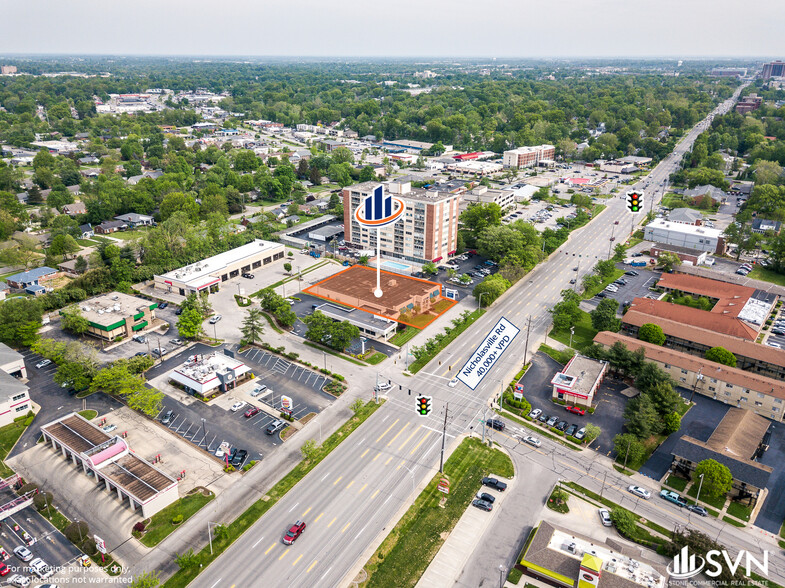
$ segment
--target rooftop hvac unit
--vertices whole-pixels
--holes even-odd
[[[89,307],[87,306],[83,306],[82,309],[84,311],[88,311],[89,309]]]
[[[117,300],[120,298],[118,297],[120,296],[116,295],[112,297],[112,300]]]
[[[99,309],[98,313],[99,315],[103,315],[104,313],[104,311]]]
[[[115,304],[114,306],[114,310],[119,312],[121,309],[120,305],[119,304]]]

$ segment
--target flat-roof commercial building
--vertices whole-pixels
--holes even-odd
[[[599,361],[577,354],[565,365],[563,370],[556,373],[551,382],[553,387],[552,398],[564,401],[569,404],[586,407],[591,407],[594,396],[602,381],[608,366],[607,362]]]
[[[31,403],[28,392],[28,387],[19,380],[27,377],[23,356],[3,343],[0,343],[0,426],[11,424],[15,418],[25,415],[31,408]]]
[[[156,288],[170,292],[176,292],[183,296],[204,291],[214,292],[218,291],[220,284],[243,273],[249,272],[283,258],[285,254],[283,244],[260,240],[255,240],[244,245],[161,275],[156,275],[154,279]]]
[[[82,316],[89,322],[88,334],[104,340],[111,341],[119,337],[123,338],[131,336],[149,326],[155,318],[155,311],[157,303],[133,296],[118,292],[113,292],[84,301],[79,304]]]
[[[515,168],[536,167],[542,161],[552,161],[555,157],[555,147],[552,145],[540,145],[538,146],[526,146],[517,148],[512,150],[504,151],[503,156],[503,168]]]
[[[355,212],[379,184],[375,182],[367,182],[344,188],[343,192],[345,241],[365,250],[377,248],[377,230],[380,238],[380,251],[382,256],[423,263],[431,261],[437,262],[454,253],[457,248],[458,223],[460,195],[434,190],[412,188],[410,180],[384,183],[386,192],[402,200],[407,208],[399,222],[379,228],[362,227],[355,219]]]
[[[483,177],[503,171],[503,165],[495,162],[483,161],[460,161],[448,164],[445,166],[448,171],[452,171],[457,173],[479,177]]]
[[[699,251],[675,245],[669,245],[660,243],[656,243],[650,247],[650,255],[656,259],[663,253],[670,253],[677,256],[682,261],[694,265],[699,265],[704,264],[708,256],[708,252],[704,251]]]
[[[343,228],[339,226],[324,226],[308,232],[308,238],[320,242],[326,242],[344,232]]]
[[[761,75],[762,79],[768,79],[772,77],[785,77],[785,62],[777,60],[779,61],[768,62],[764,64]]]
[[[220,392],[225,392],[236,387],[238,381],[243,380],[251,370],[247,365],[233,358],[223,354],[215,353],[208,355],[192,355],[182,364],[169,373],[169,378],[184,387],[186,392],[195,394],[204,398]]]
[[[697,465],[703,460],[713,459],[729,468],[733,478],[731,496],[740,500],[748,500],[751,506],[756,503],[761,490],[765,488],[773,469],[752,459],[763,453],[765,444],[764,439],[771,424],[768,420],[751,412],[731,407],[706,442],[684,435],[672,449],[673,469],[691,477]]]
[[[471,204],[486,204],[495,203],[503,210],[515,205],[516,199],[516,191],[507,189],[494,189],[483,186],[477,186],[470,191],[464,192],[461,196],[461,209],[464,210]]]
[[[568,588],[662,588],[668,587],[669,575],[666,567],[642,558],[640,549],[628,546],[610,537],[603,542],[545,521],[540,521],[517,567],[529,576],[553,586]]]
[[[644,239],[653,242],[679,246],[700,251],[705,251],[721,255],[725,252],[726,244],[721,230],[700,226],[693,226],[659,219],[655,219],[644,228]]]
[[[321,312],[326,316],[337,321],[346,321],[353,325],[357,326],[360,331],[361,335],[377,339],[387,340],[395,334],[397,326],[397,322],[390,320],[380,318],[374,315],[359,309],[347,308],[328,303],[325,303],[317,306],[314,310]]]
[[[619,342],[632,351],[643,349],[647,361],[651,361],[657,364],[665,371],[681,386],[729,405],[747,409],[771,420],[781,421],[785,416],[785,382],[755,373],[713,362],[701,357],[643,341],[621,334],[604,331],[595,335],[594,342],[608,348]]]
[[[148,518],[179,499],[177,481],[131,451],[127,443],[120,436],[111,436],[76,413],[71,413],[43,426],[41,430],[45,442],[82,470],[100,485],[104,485],[107,491],[113,493],[134,511],[138,509],[142,518]]]

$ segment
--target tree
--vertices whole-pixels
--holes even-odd
[[[668,374],[655,363],[646,361],[642,364],[635,375],[635,385],[642,393],[647,393],[655,389],[658,384],[662,382],[673,384],[672,380]]]
[[[640,395],[628,401],[624,414],[626,430],[640,439],[645,439],[661,430],[662,424],[658,413],[654,404],[648,394],[642,393]]]
[[[664,424],[664,430],[663,432],[667,435],[677,432],[681,426],[681,417],[679,413],[675,412],[672,412],[664,416],[663,420]]]
[[[194,553],[193,548],[190,548],[189,550],[181,554],[176,554],[174,559],[178,566],[182,569],[186,569],[194,567],[199,564],[200,560],[199,555]]]
[[[463,274],[459,279],[462,284],[467,285],[472,281],[472,277],[467,274]]]
[[[365,405],[361,398],[357,398],[351,405],[350,407],[354,414],[356,415],[362,410]]]
[[[610,298],[604,298],[599,303],[595,309],[590,312],[592,327],[599,331],[607,331],[618,332],[621,327],[621,321],[616,316],[617,309],[619,304],[617,300]]]
[[[78,252],[81,248],[74,238],[70,235],[59,234],[52,239],[52,243],[48,252],[54,255],[61,255],[66,256]]]
[[[347,147],[340,146],[333,150],[330,154],[331,159],[334,164],[353,163],[354,161],[354,156],[351,150]]]
[[[614,261],[619,262],[623,261],[626,255],[626,249],[625,244],[619,243],[614,246],[614,254],[612,258]]]
[[[309,439],[303,443],[300,450],[304,460],[308,461],[314,457],[318,451],[318,447],[316,443],[313,439]]]
[[[144,379],[137,375],[135,381],[136,382],[133,388],[128,390],[124,393],[124,397],[129,407],[153,418],[161,411],[164,394],[153,388],[150,388],[144,385]]]
[[[361,255],[358,259],[358,263],[363,266],[369,265],[368,264],[370,259],[368,255]]]
[[[663,417],[675,411],[681,400],[679,393],[674,388],[670,381],[666,380],[660,380],[648,391],[648,395],[658,413]]]
[[[435,275],[438,273],[438,269],[435,263],[431,262],[426,262],[422,267],[423,273],[427,275]]]
[[[585,292],[591,291],[596,289],[600,287],[602,283],[602,278],[598,275],[593,273],[591,274],[585,274],[582,279],[582,285]]]
[[[64,309],[60,312],[61,316],[61,324],[62,328],[76,335],[80,335],[88,331],[90,326],[89,322],[81,313],[81,311],[78,305],[73,305]]]
[[[753,164],[752,169],[755,175],[755,185],[762,185],[766,184],[775,185],[781,182],[783,175],[783,169],[778,162],[762,160],[758,160]]]
[[[738,261],[742,254],[755,249],[762,236],[759,234],[752,232],[751,225],[736,221],[738,222],[731,222],[724,232],[725,237],[727,242],[736,246],[736,260]]]
[[[184,337],[190,339],[197,339],[202,333],[202,325],[204,318],[201,312],[196,308],[185,308],[182,312],[177,322],[177,327],[180,334]]]
[[[329,200],[328,207],[331,210],[335,210],[337,207],[341,205],[341,200],[338,194],[333,192],[330,196]]]
[[[640,328],[638,334],[638,339],[658,345],[662,345],[666,342],[666,337],[661,327],[658,325],[651,323],[645,323]]]
[[[707,360],[722,364],[731,367],[736,367],[737,363],[737,359],[734,354],[723,347],[718,346],[711,348],[705,352],[705,357]]]
[[[590,423],[585,426],[585,433],[584,438],[586,444],[589,444],[599,437],[603,430],[598,426]]]
[[[240,329],[243,336],[243,340],[247,343],[253,344],[260,340],[264,332],[264,318],[261,310],[257,308],[249,308],[243,321],[242,327]]]
[[[676,254],[668,252],[664,252],[659,255],[658,260],[658,264],[662,267],[664,271],[671,272],[673,269],[681,264],[681,260]]]
[[[610,517],[612,522],[620,534],[625,537],[635,537],[639,535],[638,524],[638,517],[630,511],[620,507],[615,507],[610,512]]]
[[[646,453],[645,447],[634,434],[627,433],[616,435],[613,440],[614,448],[617,461],[624,464],[637,464],[643,461]]]
[[[349,163],[340,163],[336,164],[332,164],[328,169],[328,175],[331,180],[332,181],[342,187],[348,186],[353,182],[351,174],[352,168]]]
[[[43,312],[39,300],[23,298],[9,298],[0,305],[0,341],[10,345],[32,345],[38,337],[38,331],[42,325],[42,318]]]
[[[496,299],[509,289],[511,285],[509,281],[499,274],[493,274],[485,277],[479,284],[474,287],[472,294],[478,300],[481,305],[486,307],[491,305]]]
[[[597,263],[593,268],[594,272],[600,276],[604,279],[610,278],[616,272],[616,268],[614,260],[602,260]]]
[[[713,459],[707,459],[700,462],[696,467],[693,476],[694,481],[697,483],[701,475],[703,475],[703,481],[701,487],[701,495],[709,498],[718,499],[724,497],[732,488],[733,478],[731,472],[726,466]]]
[[[291,273],[292,269],[292,264],[288,262],[287,262],[283,264],[283,266],[284,270],[288,273]]]
[[[76,259],[75,266],[74,266],[76,273],[80,274],[84,274],[88,268],[88,264],[86,260],[80,254]]]
[[[501,225],[502,211],[501,207],[495,203],[482,204],[474,203],[470,203],[468,207],[460,216],[460,220],[464,227],[471,231],[476,235],[489,226],[497,226]]]
[[[155,588],[159,586],[160,582],[159,572],[157,571],[145,572],[134,577],[133,582],[128,586],[131,588]]]
[[[181,192],[172,192],[165,195],[160,205],[160,211],[161,219],[165,221],[177,212],[184,212],[188,217],[191,222],[198,222],[200,209],[194,198]]]
[[[561,290],[562,300],[555,305],[550,311],[551,311],[554,330],[561,331],[566,331],[575,325],[580,320],[581,312],[579,306],[580,298],[578,294],[571,290]]]

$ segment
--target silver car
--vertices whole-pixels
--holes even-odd
[[[630,485],[627,489],[629,492],[639,497],[648,500],[652,494],[644,488],[634,485]]]

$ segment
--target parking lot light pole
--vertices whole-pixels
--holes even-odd
[[[205,437],[206,439],[206,420],[205,418],[201,418],[202,423],[203,427],[203,441]]]
[[[570,342],[569,347],[572,348],[572,343],[574,332],[574,326],[570,327]]]
[[[326,357],[326,353],[327,352],[323,351],[324,369],[327,370]]]
[[[207,525],[209,544],[210,544],[210,548],[211,556],[213,553],[212,541],[211,530],[211,525],[216,526],[220,525],[220,523],[216,522],[208,521]]]

